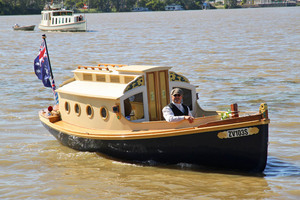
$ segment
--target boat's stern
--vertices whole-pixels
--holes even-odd
[[[50,106],[45,110],[41,110],[39,113],[39,117],[45,119],[49,120],[49,122],[54,123],[61,120],[60,110],[59,112],[58,107],[58,105],[54,105],[56,106]]]

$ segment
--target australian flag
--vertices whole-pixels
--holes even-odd
[[[40,47],[39,51],[39,55],[35,58],[34,63],[34,69],[35,73],[40,80],[42,80],[43,83],[45,87],[52,87],[51,85],[50,78],[51,74],[50,73],[50,69],[48,57],[45,44],[45,41],[43,41]]]

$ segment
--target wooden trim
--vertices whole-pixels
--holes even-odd
[[[161,114],[161,106],[160,91],[161,90],[160,85],[160,80],[158,71],[155,71],[154,74],[154,80],[155,84],[154,87],[156,88],[155,91],[155,101],[157,106],[156,107],[156,116],[157,116],[155,120],[156,120],[156,121],[160,119],[161,115],[160,112]]]
[[[146,72],[147,88],[148,104],[149,122],[150,121],[154,121],[152,120],[151,107],[151,100],[150,87],[151,86],[149,85],[153,83],[150,83],[149,78],[150,74],[153,74],[153,79],[154,89],[155,87],[155,78],[156,80],[155,73],[153,72],[148,72],[147,74]],[[154,99],[156,102],[157,95],[155,89],[154,91],[155,99]],[[156,108],[157,110],[157,105]],[[156,117],[157,119],[157,116]]]
[[[162,81],[164,81],[160,79],[160,73],[163,72],[165,77],[164,76],[164,80],[166,88],[165,87],[166,92],[167,104],[169,103],[169,87],[168,76],[169,78],[168,70],[160,70],[162,71],[151,72],[147,72],[146,75],[148,95],[148,99],[149,117],[150,121],[164,120],[163,119],[162,110],[163,108],[161,96],[162,90]],[[154,86],[155,100],[154,100],[156,105],[155,110],[156,108],[156,118],[154,119],[153,117],[153,120],[151,115],[150,100],[151,97],[150,92],[150,84],[149,77],[150,74],[153,74],[153,82]]]
[[[257,114],[257,115],[248,116],[235,118],[222,120],[217,121],[213,122],[211,122],[198,126],[198,128],[214,126],[216,126],[230,124],[245,122],[250,121],[258,120],[262,120],[263,118],[261,114]]]
[[[181,136],[182,135],[198,134],[216,131],[223,131],[231,129],[235,129],[240,128],[254,126],[264,125],[270,123],[267,121],[266,123],[259,120],[249,121],[243,122],[239,122],[232,124],[226,124],[218,126],[219,125],[208,127],[200,128],[194,127],[174,129],[147,130],[143,130],[135,132],[128,130],[118,130],[114,131],[106,130],[100,130],[88,129],[81,127],[75,126],[62,121],[60,121],[53,123],[49,122],[48,117],[44,116],[40,113],[40,120],[50,128],[64,133],[70,135],[78,136],[79,137],[100,140],[124,140],[143,139],[147,139],[165,137]]]
[[[162,81],[160,75],[160,73],[164,73],[164,79],[166,100],[166,105],[168,105],[170,101],[169,92],[169,77],[168,70],[162,70],[157,72],[159,73],[157,74],[159,81],[159,107],[160,107],[158,111],[159,115],[159,120],[164,120],[162,113],[162,110],[165,105],[162,105]]]

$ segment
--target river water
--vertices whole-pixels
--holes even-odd
[[[38,111],[54,103],[51,89],[44,88],[33,72],[33,60],[37,56],[43,33],[37,28],[32,32],[13,31],[11,27],[16,23],[23,25],[39,24],[40,15],[20,16],[0,16],[0,78],[1,86],[0,129],[0,199],[166,199],[300,199],[300,193],[300,19],[300,7],[290,8],[273,8],[164,12],[86,14],[88,21],[88,32],[80,33],[64,33],[54,32],[46,33],[49,53],[56,83],[60,84],[72,76],[71,71],[79,65],[95,65],[99,63],[138,64],[173,66],[173,70],[183,74],[196,86],[200,96],[200,105],[207,110],[227,110],[232,103],[238,103],[240,111],[252,110],[257,112],[260,103],[267,102],[269,107],[270,129],[268,164],[264,172],[261,176],[200,170],[186,164],[169,167],[138,166],[110,160],[94,153],[78,152],[63,146],[43,128],[38,118]]]

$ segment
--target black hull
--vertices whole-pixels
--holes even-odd
[[[50,133],[54,136],[64,145],[79,151],[83,151],[98,152],[113,158],[129,162],[140,162],[144,163],[148,161],[154,161],[160,163],[168,164],[187,163],[216,168],[223,169],[235,170],[253,172],[262,172],[265,168],[267,160],[268,142],[268,124],[256,126],[259,130],[258,134],[227,139],[221,139],[217,137],[218,131],[166,137],[143,139],[107,140],[100,140],[74,136],[55,130],[43,123]]]

